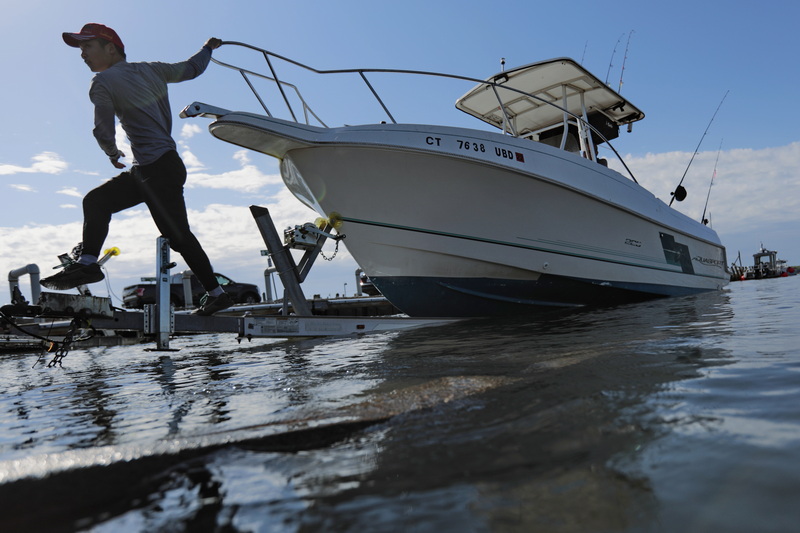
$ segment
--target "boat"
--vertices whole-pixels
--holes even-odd
[[[270,68],[260,73],[214,59],[217,64],[239,71],[255,94],[265,112],[233,111],[198,101],[187,106],[180,116],[213,118],[208,130],[218,139],[278,158],[284,183],[297,199],[317,212],[346,239],[342,241],[380,293],[409,316],[493,316],[610,305],[719,290],[729,282],[725,249],[715,231],[665,204],[637,182],[620,156],[621,172],[610,167],[600,148],[619,155],[609,142],[645,116],[643,112],[571,58],[556,58],[506,70],[484,79],[433,72],[385,69],[319,70],[249,44],[226,42],[262,54]],[[465,81],[472,87],[456,101],[455,107],[481,121],[481,128],[397,122],[369,78],[391,74]],[[326,75],[350,75],[363,82],[389,119],[371,123],[330,127],[322,121],[296,85],[278,76],[276,63],[325,79]],[[257,91],[253,80],[274,84],[291,116],[275,117]]]
[[[741,262],[741,254],[738,258],[738,266],[735,261],[731,266],[731,281],[740,281],[756,279],[763,279],[793,276],[797,274],[797,270],[793,267],[788,265],[787,260],[777,258],[778,251],[766,249],[762,243],[758,252],[753,255],[753,266],[745,267]]]

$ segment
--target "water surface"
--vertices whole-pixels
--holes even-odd
[[[171,352],[144,351],[152,345],[73,350],[60,368],[32,367],[36,354],[3,355],[0,361],[0,497],[7,511],[0,515],[1,530],[182,531],[690,531],[795,531],[800,519],[795,493],[800,485],[800,375],[795,318],[800,307],[799,278],[738,282],[719,293],[532,319],[474,320],[442,327],[338,339],[289,341],[259,339],[239,344],[232,335],[206,335],[173,339]]]

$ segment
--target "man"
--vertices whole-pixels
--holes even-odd
[[[181,254],[206,291],[197,314],[209,315],[231,306],[233,302],[219,285],[207,255],[190,229],[183,194],[186,171],[171,134],[172,121],[167,84],[193,79],[204,72],[210,60],[212,51],[223,43],[220,39],[210,38],[198,52],[186,61],[172,64],[153,62],[127,63],[123,42],[114,30],[101,24],[89,23],[77,33],[63,33],[63,39],[67,45],[81,49],[81,57],[95,75],[90,86],[89,96],[95,107],[94,136],[114,167],[122,170],[126,165],[119,160],[125,156],[117,147],[115,139],[115,115],[130,140],[134,158],[132,168],[89,192],[83,200],[84,218],[82,252],[77,262],[58,273],[41,281],[42,285],[52,289],[63,290],[103,280],[104,276],[97,262],[113,214],[145,202],[161,234],[169,239],[170,247]]]

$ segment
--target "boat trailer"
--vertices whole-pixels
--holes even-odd
[[[238,315],[234,307],[223,311],[218,315],[202,316],[186,311],[176,311],[170,300],[170,270],[177,265],[170,260],[169,240],[158,236],[156,259],[156,300],[154,304],[145,304],[143,311],[126,311],[112,306],[110,297],[93,297],[85,287],[79,287],[79,294],[41,292],[36,306],[17,301],[2,308],[2,318],[8,323],[11,317],[40,318],[60,318],[90,324],[91,328],[138,331],[155,338],[155,351],[171,351],[169,345],[170,336],[174,334],[211,333],[237,333],[237,340],[265,337],[278,338],[342,336],[445,324],[457,321],[450,318],[413,318],[405,316],[322,316],[314,315],[301,286],[327,239],[334,239],[337,243],[346,236],[331,233],[337,224],[335,217],[286,229],[282,243],[268,209],[258,206],[250,206],[251,212],[284,287],[283,307],[278,315],[260,316],[253,314],[258,306],[245,306]],[[304,251],[302,258],[297,263],[291,253],[292,248]]]

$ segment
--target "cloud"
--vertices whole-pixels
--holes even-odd
[[[186,139],[192,138],[194,135],[202,133],[203,129],[195,123],[184,123],[181,129],[181,133],[180,134],[181,138]]]
[[[786,146],[756,150],[748,149],[735,149],[722,152],[717,160],[717,151],[699,152],[686,172],[692,153],[674,152],[636,157],[626,156],[626,162],[640,183],[667,203],[684,173],[687,173],[682,185],[690,192],[685,202],[674,202],[672,207],[699,221],[706,210],[706,217],[711,214],[712,224],[717,231],[737,232],[778,223],[800,223],[800,175],[796,170],[800,162],[800,141]],[[710,185],[716,161],[716,177]]]
[[[26,167],[7,164],[0,164],[0,175],[10,175],[26,173],[58,174],[67,169],[68,165],[56,152],[43,152],[30,158],[33,162],[30,166]]]
[[[266,248],[248,207],[212,203],[200,209],[189,209],[189,218],[192,229],[209,256],[216,271],[226,274],[237,280],[264,285],[264,270],[267,266],[267,259],[259,252]],[[122,252],[105,266],[109,285],[104,282],[92,286],[92,293],[99,296],[109,295],[108,286],[117,297],[121,296],[123,287],[138,282],[140,277],[153,275],[155,267],[156,241],[159,233],[147,209],[130,209],[116,215],[111,222],[110,231],[103,248],[118,247]],[[20,227],[0,227],[0,271],[7,272],[33,263],[39,266],[42,278],[51,275],[58,263],[57,254],[70,252],[80,239],[82,223],[74,222],[61,225],[27,225]],[[356,265],[345,249],[341,248],[333,262],[321,262],[304,285],[307,294],[336,292],[340,289],[342,281],[350,282]],[[317,215],[299,202],[283,187],[277,194],[268,198],[262,205],[270,210],[277,228],[313,221]],[[179,264],[171,272],[178,273],[188,268],[180,255],[172,252],[171,259]],[[27,276],[19,281],[26,297],[31,297]],[[327,242],[324,249],[327,256],[333,255],[333,243]],[[331,274],[337,276],[335,283],[330,281]],[[47,243],[34,247],[29,243]],[[122,305],[116,299],[114,305]]]
[[[17,190],[25,192],[35,192],[37,191],[30,186],[31,185],[21,184],[9,184],[10,187]]]
[[[195,135],[201,133],[202,129],[197,124],[189,123],[184,123],[181,129],[180,138],[177,144],[182,148],[181,157],[186,167],[188,173],[197,172],[206,168],[205,164],[201,162],[199,158],[192,152],[187,141]]]
[[[77,205],[73,204],[62,204],[58,207],[65,209],[77,209],[78,207]]]
[[[256,166],[251,164],[247,150],[240,150],[235,153],[233,157],[241,165],[240,169],[217,174],[194,172],[190,173],[187,183],[187,187],[202,187],[214,189],[227,189],[245,193],[254,193],[260,191],[267,186],[282,183],[279,175],[274,175],[263,174]]]
[[[233,158],[240,163],[243,167],[248,165],[251,160],[249,155],[248,150],[240,150],[234,153]]]
[[[184,163],[187,168],[187,173],[197,172],[201,170],[205,169],[205,166],[188,148],[181,153],[181,157]],[[182,146],[185,146],[185,143],[181,143]]]
[[[79,198],[83,196],[77,189],[76,187],[63,187],[63,188],[55,192],[58,194],[75,197],[79,197]]]

